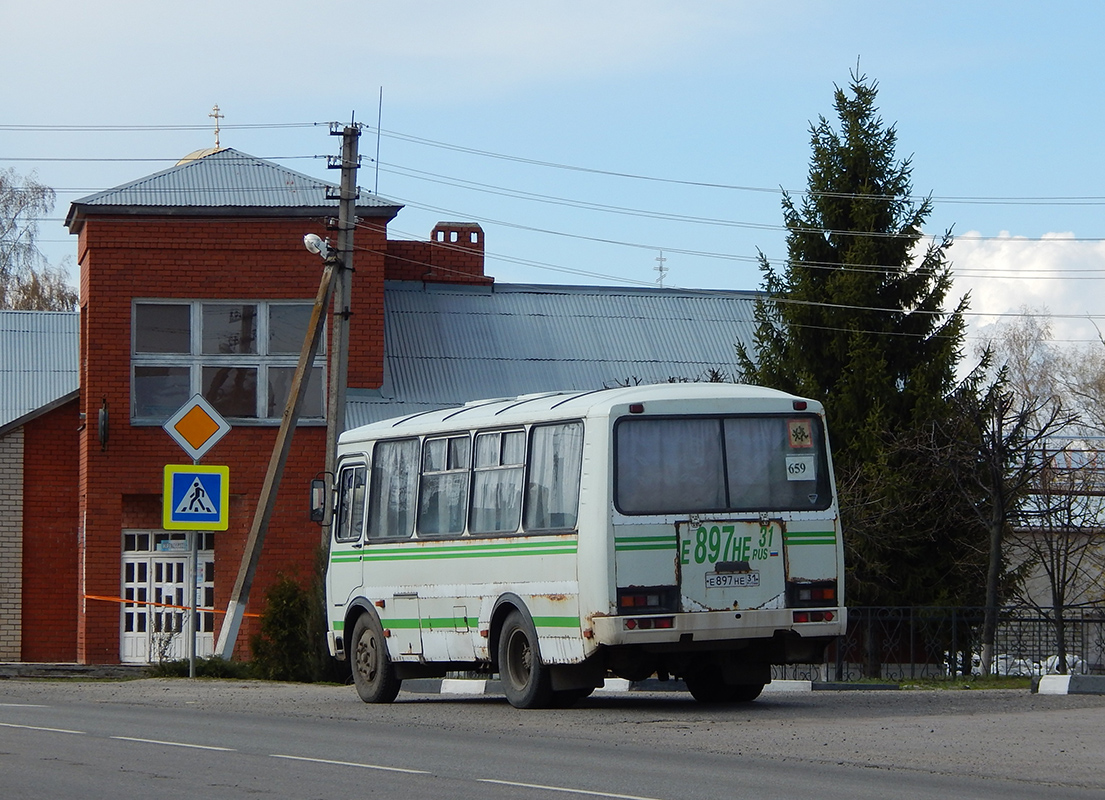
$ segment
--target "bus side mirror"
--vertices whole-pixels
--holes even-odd
[[[326,481],[323,479],[312,479],[310,489],[310,521],[321,524],[325,521],[326,511]]]

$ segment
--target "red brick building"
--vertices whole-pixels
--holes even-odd
[[[77,534],[77,446],[79,431],[77,365],[79,315],[65,312],[0,311],[0,661],[75,661],[76,654]]]
[[[163,172],[74,202],[65,223],[79,238],[80,292],[80,413],[85,424],[73,442],[77,542],[75,565],[75,645],[24,653],[36,659],[68,658],[85,663],[152,660],[156,651],[179,656],[183,642],[174,641],[188,597],[190,533],[161,531],[163,466],[191,462],[161,426],[193,394],[203,394],[234,427],[202,461],[230,467],[230,528],[226,532],[200,534],[200,577],[205,606],[225,610],[254,513],[322,269],[322,260],[303,249],[305,233],[327,236],[327,220],[337,213],[324,182],[227,148],[180,164]],[[353,388],[379,388],[383,369],[383,298],[385,277],[482,284],[482,230],[472,225],[438,226],[431,242],[388,242],[387,225],[401,207],[370,195],[358,200],[350,329],[349,385]],[[308,520],[305,487],[324,468],[326,357],[322,352],[312,369],[300,426],[295,433],[255,582],[260,593],[282,572],[309,579],[319,527]],[[218,624],[215,613],[201,614],[201,652],[209,652]],[[49,608],[48,597],[31,597],[28,608]],[[248,620],[238,646],[248,641]]]

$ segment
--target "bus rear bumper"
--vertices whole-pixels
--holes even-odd
[[[769,639],[782,632],[792,632],[803,638],[823,639],[844,635],[847,624],[847,609],[843,607],[814,609],[730,610],[636,616],[594,616],[592,620],[595,644],[611,646],[638,645],[655,645],[663,647],[695,646],[705,642],[720,644],[750,639]]]

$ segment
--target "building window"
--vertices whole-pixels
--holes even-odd
[[[132,423],[162,424],[194,394],[202,394],[223,416],[236,422],[277,423],[281,419],[313,308],[310,302],[170,302],[138,301],[133,305],[132,348]],[[321,338],[317,357],[308,374],[306,394],[300,410],[300,421],[323,422],[325,403],[325,336]]]

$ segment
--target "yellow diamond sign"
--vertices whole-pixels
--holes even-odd
[[[196,394],[179,409],[162,427],[194,460],[198,460],[232,428],[219,413],[202,395]]]

